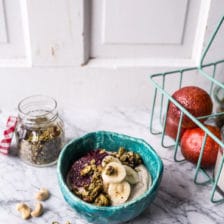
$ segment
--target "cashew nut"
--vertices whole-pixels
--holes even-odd
[[[35,208],[31,213],[32,218],[33,217],[37,217],[41,215],[42,215],[43,211],[43,205],[39,202],[37,202]]]
[[[40,201],[43,201],[48,199],[49,197],[49,192],[46,188],[42,188],[38,191],[40,192],[37,192],[37,194],[35,196],[36,199]]]
[[[20,203],[16,205],[16,207],[17,211],[18,211],[20,212],[23,219],[27,219],[30,218],[31,210],[29,206],[27,204],[23,203]]]

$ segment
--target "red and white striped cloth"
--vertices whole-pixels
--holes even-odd
[[[8,154],[12,140],[13,135],[16,127],[17,121],[17,117],[13,116],[9,116],[9,117],[6,124],[6,128],[3,133],[3,138],[0,142],[0,152],[4,154]]]

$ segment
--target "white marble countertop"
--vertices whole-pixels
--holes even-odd
[[[187,162],[179,163],[174,162],[173,157],[173,151],[163,148],[160,143],[161,136],[157,135],[151,135],[149,132],[149,109],[134,110],[134,109],[111,108],[98,110],[88,109],[66,109],[60,113],[64,120],[66,129],[66,135],[68,139],[79,137],[89,132],[100,130],[104,130],[117,132],[145,139],[155,149],[162,159],[164,166],[164,173],[157,197],[149,208],[137,218],[128,222],[130,224],[163,224],[172,223],[191,224],[195,223],[206,224],[224,223],[224,204],[213,204],[210,200],[211,185],[203,186],[194,185],[193,180],[195,169],[193,165]],[[73,224],[82,224],[87,223],[74,212],[64,200],[57,184],[56,170],[56,166],[44,168],[38,168],[26,165],[18,157],[11,155],[0,155],[0,223],[10,223],[22,224],[26,223],[45,224],[50,224],[54,221],[63,224],[69,221]],[[15,209],[16,203],[23,201],[34,207],[34,195],[40,187],[45,187],[49,189],[51,193],[51,197],[43,203],[45,210],[43,215],[38,218],[33,218],[26,221],[22,220],[19,213]],[[8,115],[13,114],[11,111],[0,111],[0,128],[3,129]]]

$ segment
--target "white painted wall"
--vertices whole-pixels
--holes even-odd
[[[151,108],[152,94],[152,86],[148,77],[151,74],[189,66],[196,66],[199,61],[202,49],[207,42],[210,35],[223,13],[224,4],[223,0],[171,0],[164,11],[164,0],[157,1],[153,0],[124,0],[120,1],[104,0],[17,0],[0,0],[0,18],[4,18],[0,24],[0,109],[6,107],[14,109],[21,98],[35,94],[47,94],[57,99],[60,107],[106,107],[110,106],[139,107]],[[150,18],[150,22],[136,28],[141,23]],[[154,14],[147,15],[149,5],[156,8],[149,8]],[[159,10],[161,4],[162,14],[158,15],[154,10]],[[125,28],[119,22],[121,18]],[[162,29],[170,25],[170,29]],[[140,7],[140,2],[145,5]],[[165,25],[161,29],[157,27]],[[135,26],[130,25],[135,22]]]

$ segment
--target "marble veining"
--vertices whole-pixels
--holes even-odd
[[[104,130],[117,132],[145,139],[155,149],[162,159],[164,166],[164,175],[156,198],[151,206],[147,209],[137,218],[126,223],[129,224],[165,224],[169,223],[176,224],[192,224],[196,223],[205,224],[224,224],[224,204],[214,204],[210,201],[211,185],[203,186],[198,186],[193,183],[195,168],[192,164],[185,162],[178,163],[173,161],[173,150],[161,148],[160,140],[161,136],[157,135],[151,135],[149,132],[149,109],[102,108],[100,109],[77,109],[66,108],[60,111],[61,116],[64,120],[67,140],[79,137],[89,132],[100,130]],[[38,168],[26,165],[16,156],[16,149],[13,142],[11,153],[8,156],[0,155],[0,223],[10,223],[22,224],[26,223],[45,224],[50,224],[54,221],[64,224],[69,221],[73,224],[87,224],[87,222],[80,218],[68,205],[64,200],[61,194],[57,183],[56,170],[56,166],[42,168]],[[27,221],[22,220],[19,213],[15,209],[16,204],[22,201],[28,203],[32,208],[35,204],[34,195],[40,187],[45,187],[49,189],[51,193],[51,197],[43,203],[45,210],[43,215],[38,218],[32,218]],[[17,112],[13,111],[1,110],[0,128],[1,134],[8,116]]]

